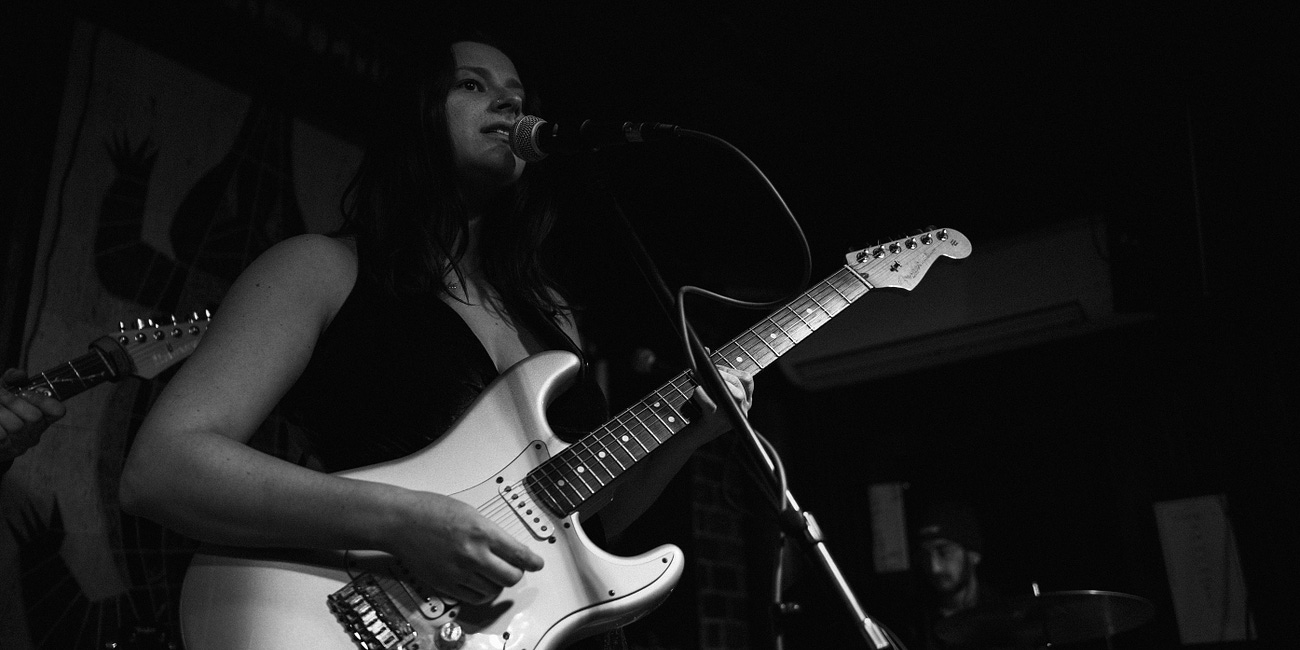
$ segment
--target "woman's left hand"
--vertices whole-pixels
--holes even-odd
[[[38,443],[42,434],[50,424],[65,415],[65,405],[53,398],[38,394],[31,395],[26,398],[13,393],[8,389],[21,386],[29,381],[27,375],[18,369],[7,369],[0,378],[0,462],[6,462],[15,458]]]
[[[732,425],[729,415],[722,409],[701,389],[697,387],[692,396],[703,416],[692,423],[699,432],[692,437],[698,437],[697,444],[703,444],[730,430]],[[730,393],[730,398],[736,402],[746,416],[752,405],[754,390],[754,382],[753,375],[747,372],[718,365],[719,373]]]

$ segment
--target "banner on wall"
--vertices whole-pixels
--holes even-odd
[[[103,28],[82,22],[74,38],[26,328],[23,365],[33,373],[86,353],[89,342],[116,330],[119,322],[211,311],[219,318],[221,297],[239,272],[259,253],[288,236],[337,228],[339,200],[361,156],[356,147],[267,103],[215,81]],[[0,648],[102,648],[140,634],[175,635],[175,600],[192,543],[149,522],[121,514],[115,499],[122,460],[137,425],[168,374],[151,381],[129,380],[97,387],[68,401],[68,414],[45,433],[40,444],[18,459],[0,484],[0,575],[16,578],[0,581],[0,611],[27,614],[0,617]]]

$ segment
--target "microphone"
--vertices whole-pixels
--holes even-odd
[[[628,122],[616,123],[585,120],[578,124],[549,122],[533,115],[525,115],[515,123],[510,134],[510,146],[515,155],[527,162],[538,162],[552,153],[576,153],[618,144],[635,143],[673,138],[679,136],[679,126],[654,122]]]

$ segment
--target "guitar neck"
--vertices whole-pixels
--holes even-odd
[[[117,358],[118,365],[114,367],[111,350],[106,351],[100,346],[92,346],[91,351],[77,358],[64,362],[37,375],[26,385],[17,390],[20,395],[31,395],[40,394],[64,401],[102,383],[118,379],[122,374],[119,369],[123,360]]]
[[[680,374],[638,403],[529,473],[526,483],[537,497],[559,516],[566,516],[578,510],[583,503],[690,423],[683,410],[697,384],[688,371]],[[846,266],[711,354],[711,360],[717,365],[757,374],[873,288],[862,275]]]

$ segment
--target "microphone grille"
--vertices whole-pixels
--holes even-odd
[[[531,115],[525,115],[516,122],[512,129],[510,139],[510,146],[515,155],[527,162],[537,162],[545,158],[547,154],[538,148],[536,135],[537,129],[546,122],[538,117]]]

